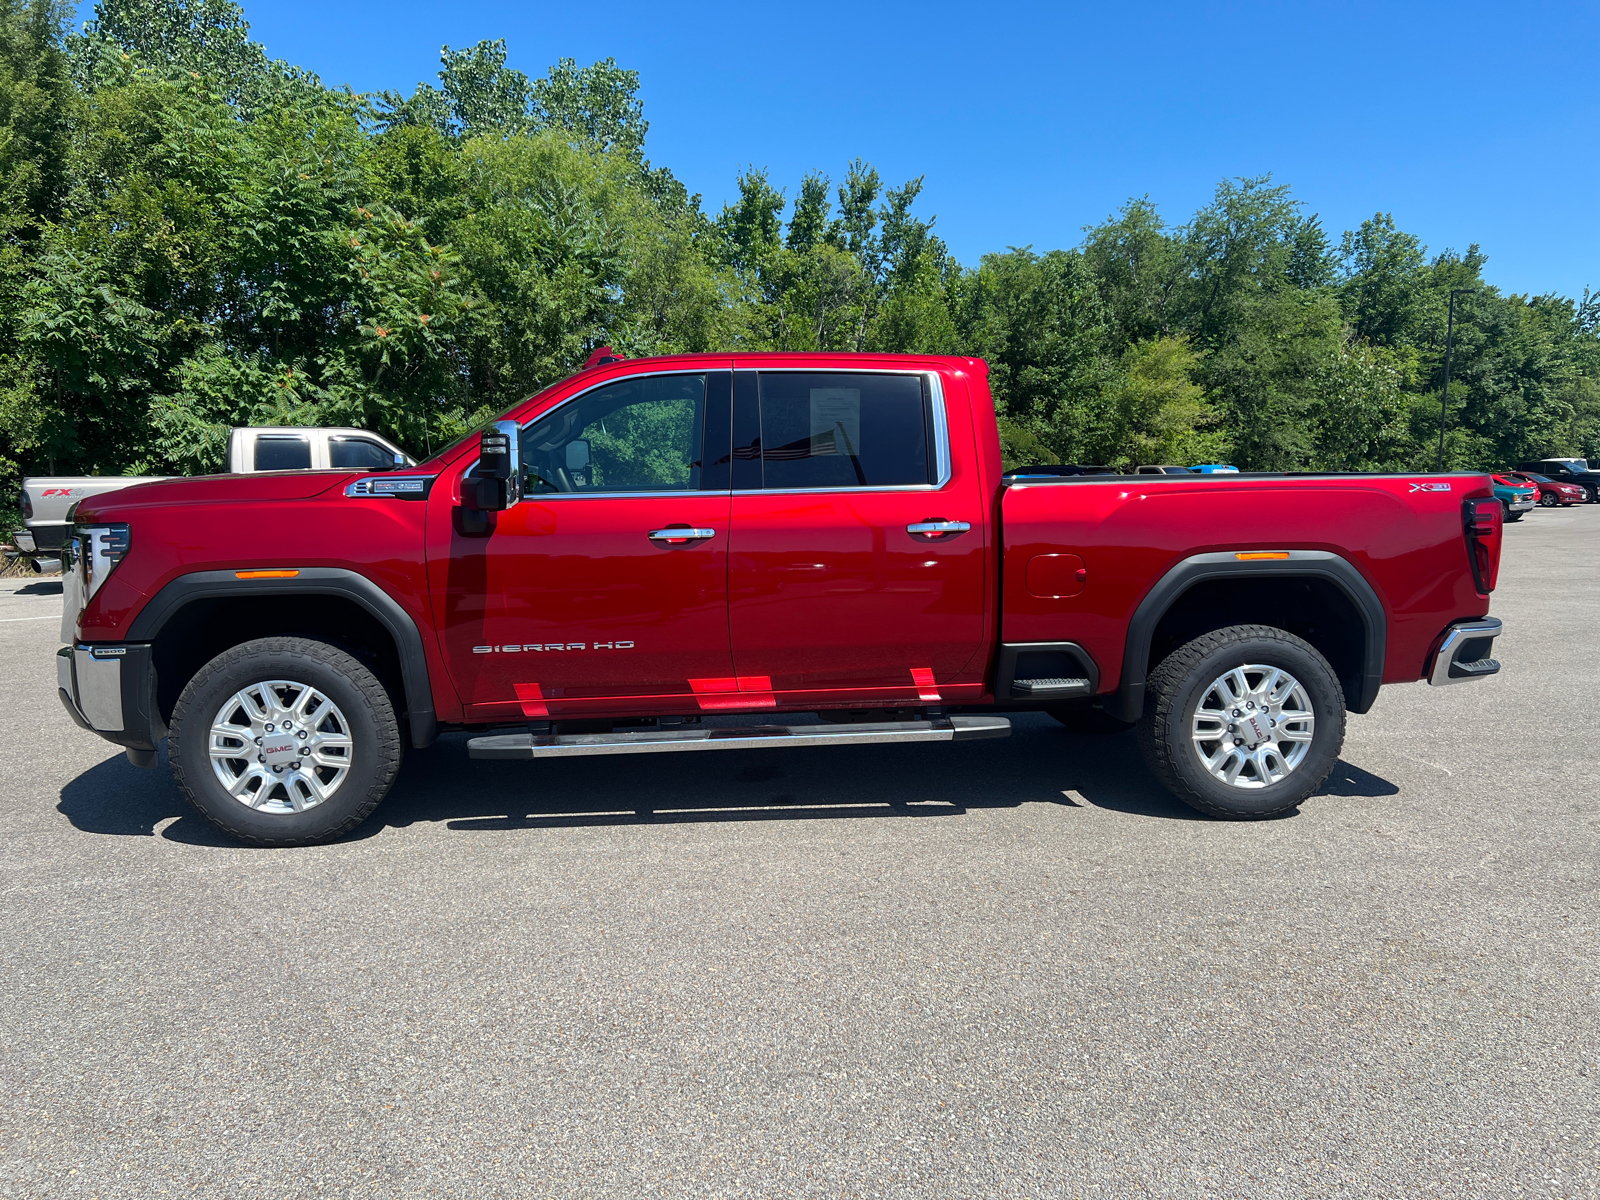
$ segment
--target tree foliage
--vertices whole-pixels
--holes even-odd
[[[1009,461],[1134,463],[1230,460],[1246,468],[1341,470],[1429,468],[1436,453],[1449,292],[1457,297],[1446,449],[1449,466],[1486,468],[1553,453],[1600,456],[1600,297],[1515,296],[1484,283],[1481,248],[1434,253],[1381,212],[1334,242],[1285,186],[1266,178],[1227,180],[1185,224],[1170,224],[1148,197],[1133,199],[1066,249],[1009,248],[963,267],[919,209],[923,179],[891,182],[861,159],[788,185],[753,166],[737,176],[737,198],[714,214],[644,153],[648,131],[636,74],[607,59],[584,67],[567,58],[534,77],[512,66],[503,40],[442,51],[437,81],[402,94],[354,95],[265,53],[233,0],[103,0],[82,30],[70,32],[62,0],[0,0],[0,474],[218,469],[231,424],[360,424],[422,453],[577,367],[597,344],[632,355],[736,349],[931,352],[985,357]]]

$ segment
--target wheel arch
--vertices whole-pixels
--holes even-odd
[[[301,635],[328,641],[364,661],[384,684],[405,720],[413,748],[430,745],[438,731],[422,637],[414,620],[390,595],[368,578],[345,568],[301,568],[294,577],[241,580],[233,570],[193,572],[168,582],[129,626],[128,641],[151,643],[157,678],[157,703],[162,721],[169,720],[178,693],[201,665],[229,647],[264,636]],[[247,631],[247,636],[233,635],[228,626]]]
[[[1147,679],[1154,662],[1176,646],[1166,644],[1235,624],[1269,624],[1297,634],[1317,648],[1336,670],[1350,711],[1364,713],[1372,707],[1382,682],[1387,626],[1386,611],[1371,584],[1347,559],[1328,551],[1294,550],[1285,558],[1240,560],[1234,551],[1194,555],[1173,566],[1144,596],[1128,625],[1120,683],[1108,711],[1121,720],[1135,721],[1143,714]],[[1292,609],[1295,618],[1263,619],[1262,613]]]

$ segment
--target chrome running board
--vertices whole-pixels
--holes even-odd
[[[1012,732],[1009,719],[1002,717],[956,715],[915,721],[828,725],[767,725],[737,728],[672,729],[600,734],[543,735],[520,733],[479,736],[467,741],[470,759],[522,760],[551,757],[675,752],[679,751],[752,749],[920,742],[946,742],[1006,737]]]

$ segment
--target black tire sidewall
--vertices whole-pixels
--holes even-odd
[[[1166,741],[1167,758],[1180,781],[1204,810],[1219,815],[1242,817],[1268,816],[1292,808],[1321,786],[1336,763],[1343,743],[1345,712],[1343,692],[1328,663],[1313,648],[1288,634],[1249,636],[1232,639],[1204,654],[1171,686],[1166,728],[1154,731]],[[1269,665],[1283,669],[1304,685],[1315,719],[1313,741],[1305,758],[1286,778],[1263,789],[1232,787],[1213,777],[1202,764],[1192,742],[1192,724],[1195,711],[1209,686],[1230,669],[1247,664]]]
[[[398,767],[400,738],[396,717],[381,684],[358,660],[337,648],[307,639],[268,638],[236,646],[211,661],[189,681],[176,707],[168,753],[181,790],[208,821],[234,836],[257,844],[281,846],[317,842],[344,833],[364,819],[387,791]],[[351,767],[341,786],[329,799],[301,813],[272,813],[255,811],[232,797],[217,778],[209,761],[209,722],[227,699],[253,682],[282,678],[310,685],[327,695],[346,717],[353,742]]]

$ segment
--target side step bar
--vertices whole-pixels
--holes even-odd
[[[945,742],[1007,737],[1011,731],[1010,721],[1003,717],[957,715],[914,721],[829,725],[767,725],[737,728],[672,729],[600,734],[547,735],[520,733],[480,736],[467,741],[470,759],[520,760],[570,756],[651,753],[686,751],[922,742]]]

